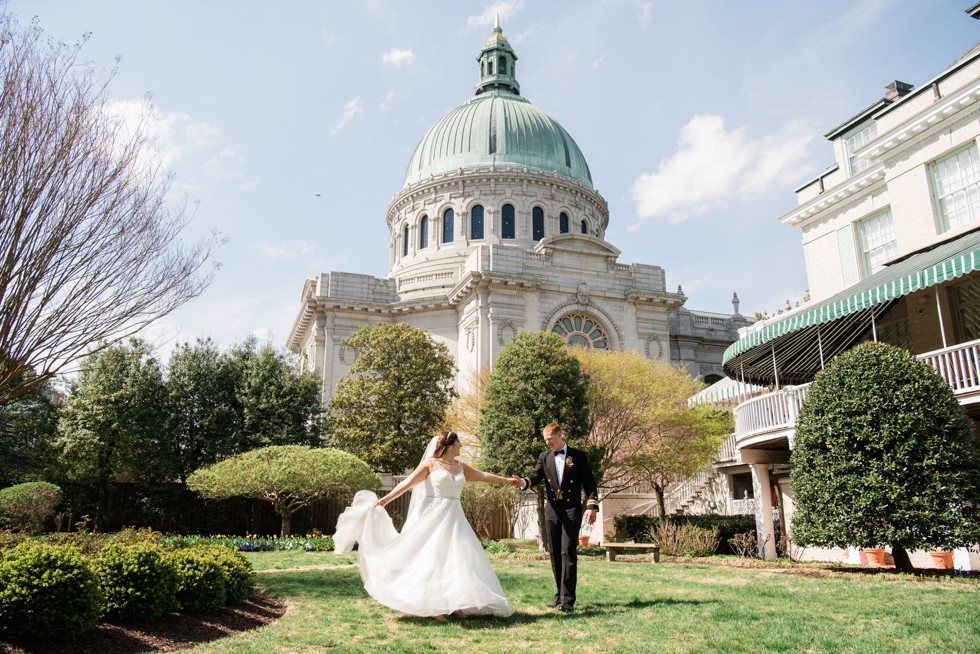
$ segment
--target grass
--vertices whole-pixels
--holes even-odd
[[[804,568],[801,575],[780,567],[758,569],[678,562],[659,563],[580,561],[578,609],[569,616],[543,608],[554,592],[549,563],[540,560],[496,559],[492,563],[516,610],[509,619],[475,618],[444,623],[402,615],[377,604],[363,590],[353,554],[277,552],[248,554],[257,571],[260,588],[290,605],[286,616],[271,626],[190,650],[197,653],[253,654],[343,652],[623,652],[720,653],[765,652],[980,652],[980,583],[977,579],[919,578],[888,573],[860,574]],[[340,566],[313,570],[307,566]]]

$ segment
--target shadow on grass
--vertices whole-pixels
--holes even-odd
[[[685,605],[692,606],[697,605],[716,604],[721,602],[714,600],[703,601],[695,600],[679,600],[664,598],[665,599],[645,600],[634,599],[626,602],[595,602],[581,607],[570,613],[563,613],[557,610],[550,610],[544,613],[529,613],[518,611],[508,618],[488,616],[451,617],[448,623],[468,630],[476,630],[506,626],[519,626],[552,621],[558,624],[579,619],[603,617],[619,613],[628,613],[647,608],[660,608]],[[402,622],[419,626],[441,627],[447,624],[430,618],[401,615],[397,619]]]

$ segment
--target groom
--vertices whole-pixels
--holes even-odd
[[[596,483],[586,453],[570,447],[564,442],[562,429],[557,422],[552,422],[543,429],[543,438],[549,449],[540,455],[535,468],[530,476],[523,478],[522,491],[546,480],[545,533],[549,543],[549,550],[556,586],[556,592],[551,607],[557,607],[563,612],[572,612],[575,601],[578,535],[583,519],[590,525],[595,522],[598,506]],[[584,516],[582,509],[582,494],[587,498]]]

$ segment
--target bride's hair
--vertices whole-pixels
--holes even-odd
[[[433,456],[438,458],[451,446],[459,440],[458,436],[455,432],[447,431],[442,434],[437,443]]]

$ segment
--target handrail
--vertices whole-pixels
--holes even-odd
[[[797,416],[809,392],[810,384],[789,387],[750,399],[735,407],[735,433],[738,440],[764,433],[795,428]],[[980,339],[970,342],[918,355],[918,359],[931,365],[950,386],[957,397],[980,393]]]

